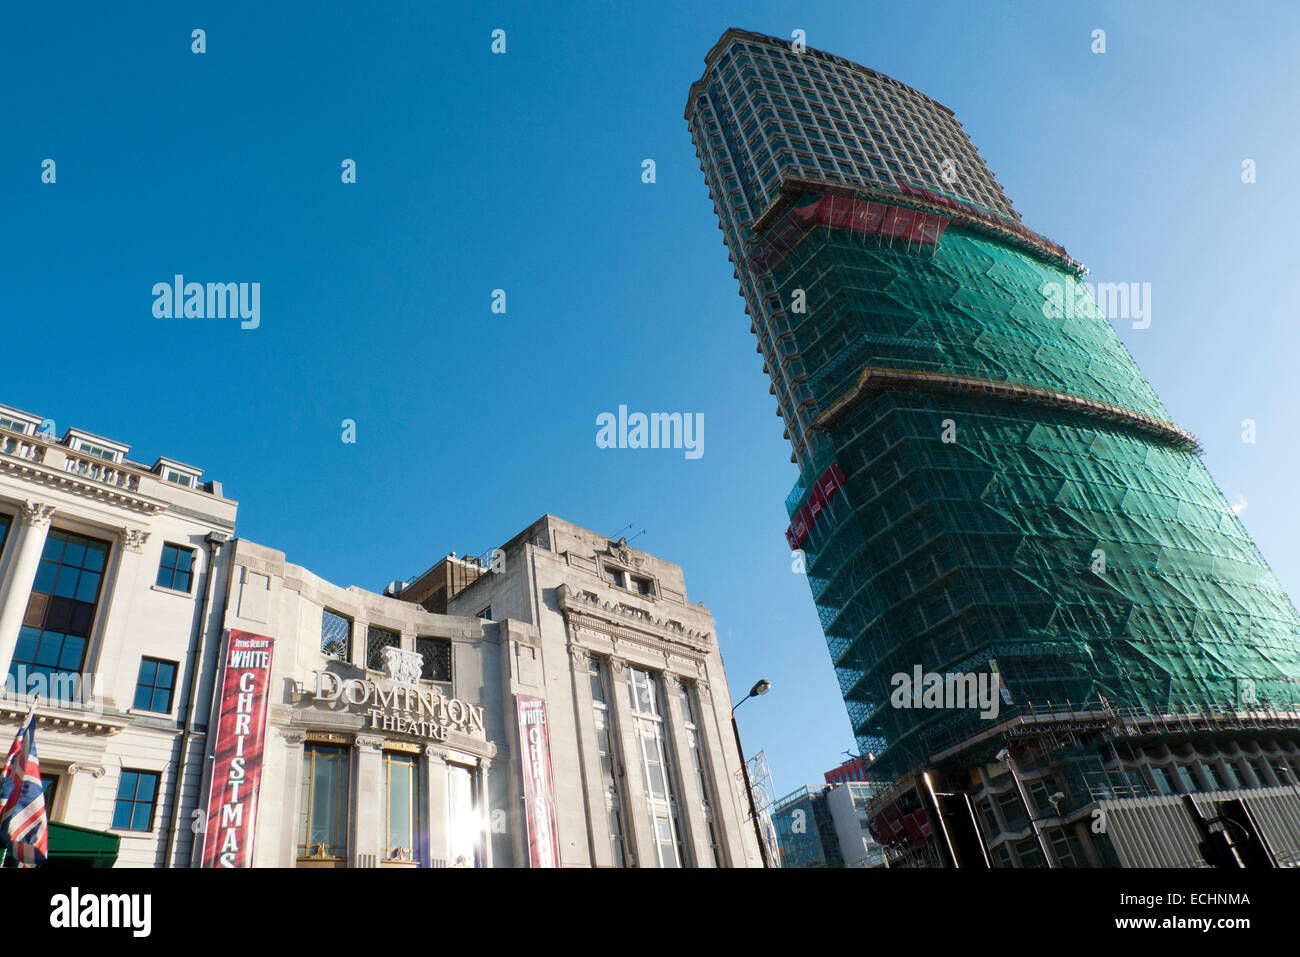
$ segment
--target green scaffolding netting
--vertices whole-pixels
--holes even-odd
[[[920,389],[860,394],[829,426],[816,462],[806,462],[787,506],[794,517],[826,462],[836,461],[847,477],[845,495],[832,497],[802,541],[812,591],[857,739],[883,770],[908,767],[979,729],[978,713],[897,709],[890,705],[891,676],[920,667],[935,673],[988,670],[995,659],[1014,705],[1107,698],[1113,706],[1163,712],[1196,710],[1250,702],[1283,706],[1300,698],[1300,623],[1294,608],[1194,450],[1171,440],[1074,410],[966,392]],[[982,233],[953,225],[930,247],[824,226],[809,229],[770,269],[783,303],[803,289],[808,312],[789,316],[793,351],[803,361],[818,408],[824,410],[853,390],[865,367],[968,377],[1066,393],[1167,422],[1171,418],[1091,296],[1079,294],[1076,277],[1057,265]]]

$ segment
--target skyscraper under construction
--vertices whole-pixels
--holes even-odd
[[[800,475],[787,501],[789,548],[800,551],[859,748],[873,757],[873,831],[897,864],[981,866],[1300,865],[1300,624],[1295,609],[1206,469],[1193,436],[1175,424],[1082,281],[1085,270],[1058,244],[1026,227],[951,110],[888,76],[798,43],[732,29],[707,53],[705,75],[690,88],[686,117]],[[998,690],[997,714],[966,706],[898,707],[897,675],[968,676]]]

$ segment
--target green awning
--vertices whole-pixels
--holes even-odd
[[[48,847],[49,853],[45,867],[74,867],[107,868],[113,866],[117,858],[121,838],[114,834],[59,822],[50,822],[48,826]]]

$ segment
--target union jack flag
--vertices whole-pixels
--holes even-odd
[[[48,854],[48,823],[34,737],[35,710],[26,717],[9,751],[0,781],[0,850],[9,851],[18,867],[34,867],[43,864]]]

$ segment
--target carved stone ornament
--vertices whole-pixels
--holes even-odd
[[[586,648],[571,644],[569,646],[569,651],[575,670],[585,665],[589,655],[589,653]]]
[[[280,729],[279,732],[284,741],[289,745],[295,746],[304,744],[307,736],[306,731],[299,729]]]
[[[106,770],[103,766],[75,763],[68,766],[68,774],[89,773],[92,777],[97,779],[105,775]]]
[[[625,566],[641,566],[645,559],[635,558],[626,543],[625,537],[616,542],[607,542],[607,554],[616,559]]]
[[[136,553],[140,552],[150,536],[149,532],[138,529],[126,529],[123,536],[124,547],[129,550]]]
[[[357,735],[355,738],[355,743],[358,749],[368,751],[381,751],[386,741],[383,737],[375,736]]]
[[[23,518],[27,525],[34,527],[41,527],[49,524],[55,510],[55,506],[31,500],[26,500],[23,505]]]
[[[423,655],[417,652],[390,646],[383,649],[385,671],[388,678],[396,683],[406,685],[417,685],[422,671]]]

